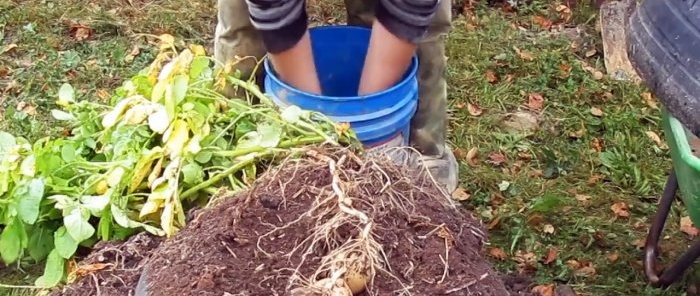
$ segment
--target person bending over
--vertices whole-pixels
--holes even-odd
[[[386,89],[397,83],[410,65],[412,56],[417,53],[419,58],[418,74],[419,90],[419,107],[411,123],[410,144],[422,154],[413,156],[414,164],[426,165],[439,182],[451,193],[456,189],[458,181],[458,164],[451,150],[446,144],[447,120],[447,87],[444,75],[446,64],[444,39],[451,28],[451,0],[345,0],[349,24],[370,27],[372,32],[358,91],[359,95],[375,93]],[[308,28],[308,19],[305,0],[218,0],[219,11],[215,37],[215,58],[225,64],[238,57],[251,56],[261,58],[267,53],[273,66],[282,80],[303,91],[320,94],[321,89],[315,67]],[[245,60],[235,65],[244,75],[253,75],[254,63]]]

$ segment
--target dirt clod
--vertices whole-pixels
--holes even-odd
[[[141,255],[148,256],[148,296],[173,295],[290,295],[292,290],[317,288],[321,279],[333,283],[342,278],[343,266],[353,270],[352,264],[341,260],[358,257],[340,255],[357,254],[364,256],[362,271],[374,275],[361,295],[510,295],[510,291],[483,255],[486,234],[483,226],[464,209],[453,205],[424,173],[411,172],[377,159],[364,159],[346,151],[321,151],[299,160],[287,162],[262,177],[251,190],[226,198],[214,207],[199,211],[194,219],[175,236]],[[144,263],[142,259],[129,266],[133,271],[120,275],[104,271],[94,280],[87,276],[53,295],[96,295],[98,286],[102,295],[133,295],[140,269]],[[116,279],[120,279],[121,289],[105,290],[104,283],[114,285]],[[512,295],[526,295],[519,291],[513,291]]]

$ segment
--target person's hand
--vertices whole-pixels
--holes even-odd
[[[373,26],[367,55],[365,61],[359,88],[359,95],[364,95],[382,91],[394,85],[400,80],[407,70],[410,64],[417,46],[399,38],[387,30],[380,22],[375,20]]]
[[[313,57],[310,38],[308,30],[300,41],[293,47],[283,52],[275,54],[270,54],[270,60],[276,72],[280,79],[297,89],[314,94],[321,94],[321,89]]]

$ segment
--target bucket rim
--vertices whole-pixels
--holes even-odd
[[[387,95],[399,88],[404,87],[415,79],[418,70],[419,62],[417,54],[414,54],[411,59],[411,63],[407,72],[409,75],[392,86],[382,91],[360,96],[333,96],[319,95],[304,91],[290,85],[279,78],[272,67],[269,57],[269,55],[266,55],[263,62],[266,75],[276,83],[283,86],[289,90],[289,91],[315,99],[330,101],[346,101],[365,100],[370,98],[374,98]],[[369,28],[359,26],[343,25],[330,25],[328,26],[320,26],[309,28],[309,31],[343,29],[371,31]]]

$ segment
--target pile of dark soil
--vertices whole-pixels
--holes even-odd
[[[482,225],[465,210],[452,205],[426,174],[407,171],[378,159],[362,159],[346,151],[322,152],[314,151],[301,160],[289,161],[262,177],[251,190],[222,200],[218,205],[196,213],[188,225],[172,238],[159,244],[145,235],[136,236],[123,244],[121,248],[108,247],[94,251],[83,264],[110,262],[114,265],[82,277],[78,281],[50,295],[134,295],[139,276],[146,262],[148,267],[144,278],[149,296],[174,295],[292,295],[291,291],[299,287],[307,287],[322,277],[330,276],[322,268],[332,252],[348,248],[352,242],[364,241],[358,250],[363,251],[378,247],[371,257],[375,273],[374,280],[362,295],[533,295],[528,292],[510,291],[482,254],[486,234]]]

